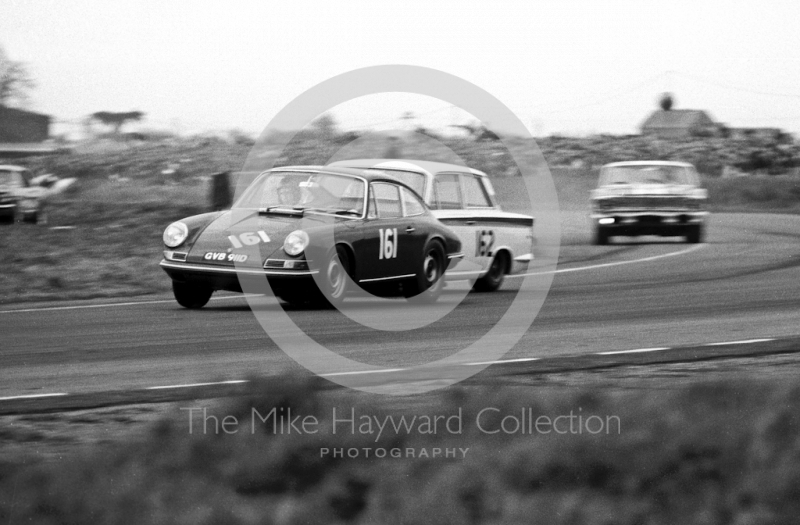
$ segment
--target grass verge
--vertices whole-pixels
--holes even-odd
[[[792,523],[799,511],[800,385],[795,378],[780,380],[728,379],[724,382],[694,381],[674,389],[599,390],[589,387],[563,388],[519,386],[454,388],[444,392],[406,398],[381,398],[345,391],[321,390],[321,382],[287,378],[254,383],[244,397],[215,403],[189,403],[139,437],[67,457],[26,465],[24,456],[7,461],[0,471],[0,519],[12,523],[321,523],[537,523],[593,525],[655,523]],[[541,424],[530,432],[514,431],[524,412]],[[392,427],[402,417],[419,419],[409,427]],[[436,430],[424,425],[425,418],[440,416]],[[390,421],[379,436],[377,422]],[[435,450],[457,450],[450,458]],[[190,434],[188,408],[194,415]],[[355,415],[355,426],[346,420]]]
[[[205,211],[205,184],[200,181],[191,181],[178,186],[153,185],[142,180],[121,184],[102,180],[86,180],[48,202],[50,222],[47,226],[20,225],[0,225],[0,264],[4,268],[0,278],[0,303],[60,299],[81,299],[101,297],[128,296],[169,291],[169,280],[158,266],[163,251],[161,238],[165,227],[174,220]]]

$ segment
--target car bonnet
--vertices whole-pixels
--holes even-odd
[[[230,254],[243,253],[251,250],[250,245],[257,244],[261,255],[266,257],[277,251],[282,249],[286,236],[293,231],[299,229],[304,225],[301,217],[273,215],[258,215],[256,211],[249,213],[238,210],[234,213],[229,211],[222,214],[210,223],[199,236],[190,249],[188,261],[227,265],[233,265],[233,260],[208,259],[206,254],[217,254],[226,253]]]

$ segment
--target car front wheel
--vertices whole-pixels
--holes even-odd
[[[437,301],[444,287],[445,253],[441,243],[437,241],[431,241],[425,246],[421,267],[414,278],[403,285],[404,296],[411,302],[422,304],[431,304]]]
[[[191,309],[197,309],[201,308],[207,304],[214,290],[208,285],[197,283],[184,283],[173,281],[173,291],[176,301],[183,307]]]
[[[703,226],[699,225],[695,225],[697,226],[692,226],[686,236],[687,243],[697,244],[703,242],[704,232]]]
[[[609,241],[609,235],[607,230],[603,227],[597,226],[595,230],[594,241],[594,245],[607,245]]]
[[[342,303],[348,291],[347,282],[350,271],[350,262],[347,250],[340,246],[328,258],[324,270],[324,274],[322,278],[322,284],[324,288],[322,292],[324,300],[332,306],[336,307]]]

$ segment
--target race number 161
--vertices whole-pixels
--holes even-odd
[[[392,229],[386,228],[388,229],[379,229],[380,244],[379,253],[379,259],[388,259],[397,257],[398,243],[397,228]]]

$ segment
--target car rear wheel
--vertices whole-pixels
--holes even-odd
[[[500,251],[494,258],[489,269],[486,274],[475,282],[473,289],[478,292],[489,292],[496,291],[503,283],[508,265],[508,256],[506,251]]]
[[[441,243],[437,241],[431,241],[425,246],[421,267],[414,278],[404,283],[403,288],[404,296],[411,302],[421,304],[431,304],[437,301],[444,287],[445,253]]]
[[[209,286],[201,283],[179,282],[173,281],[173,291],[176,301],[183,307],[191,309],[197,309],[201,308],[207,304],[214,290]]]
[[[686,240],[688,243],[697,244],[703,242],[704,234],[704,228],[700,225],[695,225],[697,226],[692,226],[686,236]]]
[[[609,235],[607,230],[602,227],[598,226],[595,228],[594,241],[594,245],[607,245],[609,242]]]

